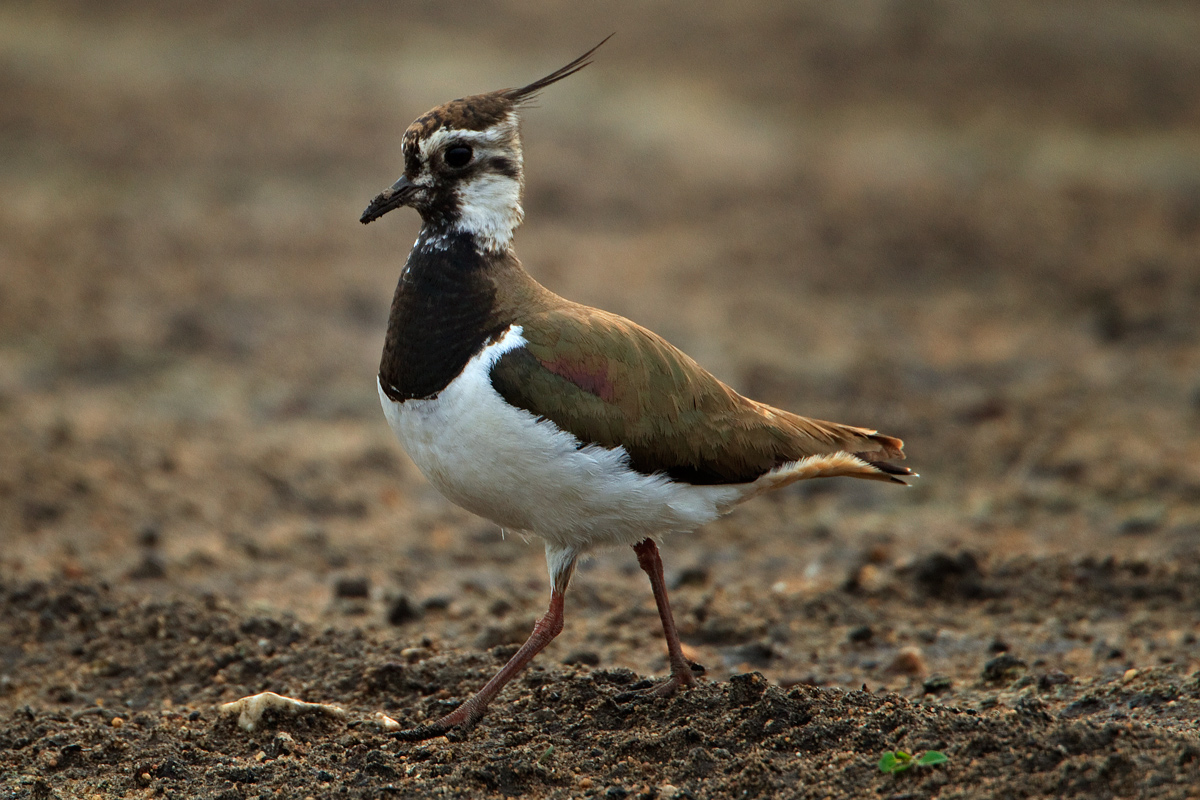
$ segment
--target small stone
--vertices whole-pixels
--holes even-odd
[[[137,538],[138,544],[143,547],[150,548],[157,547],[160,542],[160,531],[158,527],[154,525],[147,525],[139,531]]]
[[[1083,716],[1088,716],[1104,710],[1109,706],[1101,698],[1089,693],[1080,699],[1068,705],[1060,712],[1059,716],[1065,719],[1071,719]]]
[[[1010,681],[1016,678],[1018,674],[1026,670],[1028,666],[1026,662],[1008,653],[1005,653],[986,662],[981,677],[988,682],[995,682]]]
[[[926,668],[921,650],[914,646],[906,646],[899,650],[885,671],[890,673],[914,676],[924,673]]]
[[[659,796],[667,800],[672,800],[678,792],[678,787],[668,783],[667,784],[663,784],[658,787]]]
[[[940,674],[934,674],[923,682],[923,693],[937,695],[951,690],[953,686],[953,682],[948,676]]]
[[[1040,691],[1047,691],[1053,687],[1071,682],[1071,677],[1063,672],[1055,670],[1048,673],[1044,674],[1038,678],[1037,684]]]
[[[699,566],[682,569],[676,576],[671,585],[672,590],[685,586],[703,586],[707,584],[709,580],[709,569]]]
[[[870,625],[861,625],[850,629],[847,635],[848,641],[858,644],[866,644],[872,641],[874,637],[874,632]]]
[[[1139,674],[1139,670],[1135,668],[1131,668],[1126,670],[1123,674],[1122,679],[1122,683],[1131,683]]]
[[[600,655],[594,651],[586,650],[579,650],[571,653],[561,662],[566,665],[582,665],[594,667],[599,665],[601,661]]]
[[[410,663],[414,663],[423,660],[433,654],[430,649],[423,647],[410,647],[400,650],[400,656]]]
[[[139,564],[128,572],[128,577],[133,580],[154,580],[166,577],[166,568],[162,558],[156,551],[150,550],[145,552]]]
[[[755,668],[764,668],[769,666],[773,660],[779,655],[773,646],[768,641],[758,641],[731,648],[727,651],[728,655],[738,663],[743,663]]]
[[[389,604],[387,612],[387,619],[388,623],[394,626],[400,626],[419,618],[420,614],[405,595],[399,595],[392,599]]]
[[[943,599],[979,599],[991,594],[983,583],[983,574],[977,559],[970,552],[961,552],[954,556],[940,552],[936,552],[914,563],[909,571],[916,585],[930,596]]]
[[[119,717],[115,717],[110,720],[111,727],[115,728],[119,728],[123,727],[124,723],[123,719]]]
[[[271,744],[271,749],[273,757],[277,757],[290,754],[294,752],[296,748],[296,744],[294,739],[287,731],[280,731],[275,734]]]
[[[513,608],[511,602],[504,598],[498,598],[489,604],[487,613],[494,617],[501,618],[508,614]]]
[[[879,593],[887,587],[889,580],[887,573],[878,566],[872,563],[868,563],[861,566],[858,571],[856,581],[860,590],[870,594]]]
[[[1139,536],[1153,533],[1161,527],[1166,514],[1166,507],[1156,503],[1151,503],[1140,507],[1125,516],[1118,525],[1119,533],[1126,535]]]
[[[364,576],[342,578],[336,581],[334,589],[335,596],[339,598],[354,599],[363,599],[369,597],[370,589],[370,579]]]
[[[421,608],[426,611],[445,611],[451,606],[451,598],[443,596],[435,596],[428,598],[421,603]]]
[[[578,784],[581,789],[587,789],[593,785],[593,781],[589,776],[584,776],[579,779]]]

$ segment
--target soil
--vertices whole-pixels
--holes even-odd
[[[1186,4],[893,2],[848,4],[613,4],[562,11],[540,4],[221,3],[170,7],[136,1],[7,3],[0,11],[0,264],[0,797],[1068,797],[1200,797],[1200,99],[1200,14]],[[811,482],[765,497],[662,549],[687,656],[707,669],[698,688],[661,700],[640,691],[667,670],[653,599],[631,551],[602,552],[581,566],[568,595],[566,629],[471,730],[413,745],[388,737],[379,712],[407,725],[433,719],[478,688],[527,635],[548,597],[542,551],[445,502],[419,475],[386,430],[373,383],[390,294],[417,224],[411,213],[363,229],[356,217],[399,173],[399,133],[429,106],[460,95],[524,83],[561,65],[616,29],[591,68],[546,92],[524,116],[527,221],[516,247],[533,274],[561,294],[629,316],[668,337],[742,392],[804,414],[874,427],[903,439],[920,480],[909,490],[858,481]],[[219,706],[263,690],[343,708],[346,715],[271,712],[250,732]],[[884,751],[942,751],[949,761],[889,776],[876,767]]]

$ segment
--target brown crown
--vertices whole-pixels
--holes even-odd
[[[590,58],[612,35],[612,33],[596,46],[561,68],[540,79],[521,88],[511,88],[457,99],[436,107],[422,115],[410,125],[405,134],[403,147],[406,153],[415,153],[417,143],[442,128],[477,131],[484,130],[500,122],[515,108],[532,99],[544,88],[577,72],[591,63]]]

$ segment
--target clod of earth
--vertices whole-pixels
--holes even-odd
[[[218,708],[222,715],[238,715],[237,725],[248,732],[253,732],[259,725],[265,713],[272,711],[294,714],[309,713],[320,713],[337,718],[344,718],[346,714],[345,710],[339,707],[327,704],[307,702],[267,691],[224,704]]]

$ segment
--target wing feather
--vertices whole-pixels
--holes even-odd
[[[519,321],[527,345],[504,354],[492,368],[491,383],[507,402],[553,422],[583,442],[609,448],[624,447],[634,469],[647,474],[663,473],[675,480],[700,485],[748,483],[779,467],[812,456],[845,452],[871,463],[903,458],[902,442],[867,429],[809,419],[744,398],[657,335],[619,316],[581,306],[548,310]],[[889,476],[909,474],[909,470],[889,465],[881,470]]]

